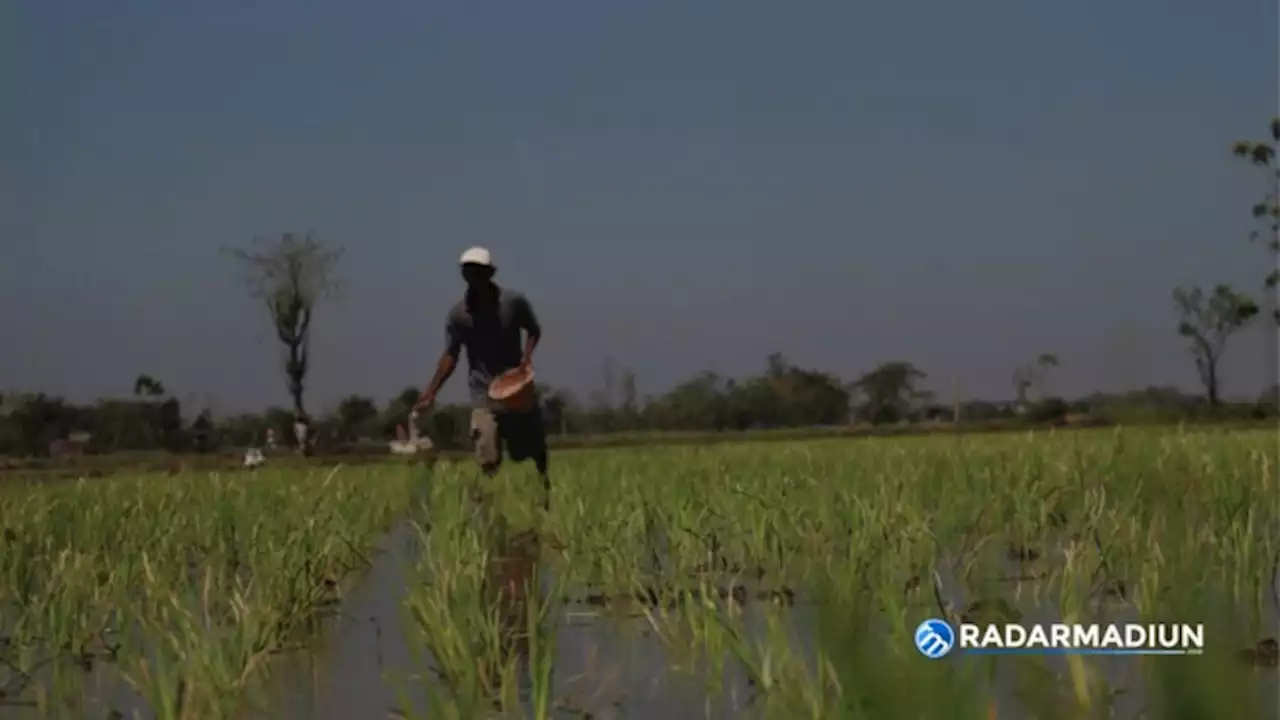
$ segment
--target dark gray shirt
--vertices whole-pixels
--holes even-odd
[[[473,302],[467,296],[449,311],[446,326],[446,343],[448,351],[456,358],[461,350],[465,346],[468,365],[468,386],[474,407],[489,406],[488,388],[493,378],[519,365],[523,355],[522,330],[532,335],[541,335],[540,326],[530,303],[524,295],[513,290],[499,287],[497,301],[483,304]]]

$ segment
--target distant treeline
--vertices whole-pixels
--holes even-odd
[[[1277,404],[1275,389],[1251,402],[1219,402],[1212,408],[1205,398],[1170,388],[1152,388],[1120,394],[1097,394],[1069,401],[1048,392],[1048,375],[1056,360],[1027,365],[1014,376],[1014,400],[1001,401],[940,397],[919,388],[927,375],[908,362],[886,362],[849,383],[829,373],[795,367],[777,354],[769,357],[764,372],[744,379],[726,378],[710,372],[700,373],[658,396],[639,397],[633,372],[605,369],[604,387],[581,398],[563,389],[540,388],[542,409],[551,435],[599,435],[616,433],[691,432],[917,423],[1010,424],[1137,424],[1213,419],[1233,420],[1275,417]],[[18,456],[164,449],[177,452],[211,452],[232,447],[261,446],[270,427],[282,446],[293,443],[294,412],[277,406],[258,413],[218,416],[204,408],[190,417],[161,383],[145,375],[136,379],[134,397],[78,405],[41,393],[9,393],[0,399],[0,454]],[[345,398],[330,412],[307,419],[318,450],[336,451],[366,444],[384,444],[406,420],[420,388],[408,387],[384,403],[357,394]],[[442,449],[465,448],[469,432],[469,407],[449,404],[420,419],[420,429]]]

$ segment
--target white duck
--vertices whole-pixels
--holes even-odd
[[[265,457],[261,450],[257,448],[250,448],[246,450],[244,461],[244,467],[251,469],[256,469],[265,463]]]
[[[404,425],[397,425],[397,438],[389,443],[391,454],[407,456],[431,450],[433,446],[429,438],[419,436],[417,424],[418,413],[414,412],[409,417],[407,439]]]

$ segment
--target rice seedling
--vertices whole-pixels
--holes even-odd
[[[309,643],[369,562],[369,548],[396,522],[409,522],[420,549],[408,561],[402,627],[377,630],[405,638],[417,657],[385,679],[400,692],[399,717],[632,717],[917,718],[1253,717],[1275,710],[1277,570],[1276,435],[1265,432],[1122,430],[947,438],[800,441],[568,452],[558,455],[549,512],[532,468],[512,467],[490,480],[464,464],[437,464],[428,480],[409,467],[121,478],[58,485],[0,487],[0,624],[0,693],[55,717],[95,694],[104,666],[129,685],[140,718],[230,717],[266,701],[273,654]],[[927,617],[987,622],[1203,622],[1208,646],[1201,657],[922,657],[912,642],[916,626]],[[425,689],[426,706],[410,700]]]
[[[114,710],[126,716],[145,708],[147,718],[222,718],[233,714],[257,686],[270,657],[299,643],[340,600],[346,578],[369,562],[364,550],[407,508],[414,484],[408,472],[341,469],[327,472],[135,477],[42,486],[5,487],[0,493],[0,515],[4,544],[0,559],[0,665],[8,670],[3,701],[48,716],[74,715],[84,702],[95,668],[105,666],[117,686],[110,691],[126,708]]]
[[[682,676],[699,689],[707,716],[884,718],[949,717],[1231,717],[1274,709],[1275,680],[1266,670],[1247,670],[1241,650],[1266,658],[1277,617],[1273,586],[1277,548],[1275,434],[1165,431],[1044,433],[951,440],[920,438],[865,442],[831,441],[587,452],[561,457],[555,477],[556,506],[546,517],[533,512],[536,483],[531,474],[508,473],[495,515],[563,540],[563,549],[543,552],[540,572],[553,579],[536,594],[541,619],[528,634],[553,647],[564,614],[595,607],[596,625],[628,628],[662,647],[662,658],[644,672]],[[987,622],[1203,622],[1210,645],[1203,657],[956,657],[941,661],[923,658],[911,642],[915,626],[928,617]],[[494,600],[477,597],[485,570],[484,522],[467,515],[460,500],[437,517],[415,609],[426,647],[454,673],[510,660],[499,649]],[[467,702],[443,691],[436,701],[469,718],[488,691],[479,677],[468,680]],[[490,640],[458,650],[463,626]],[[551,699],[544,688],[540,705],[523,711],[542,718]],[[540,678],[550,678],[553,653],[538,659]],[[493,708],[515,713],[513,694]],[[466,594],[453,584],[469,577]]]

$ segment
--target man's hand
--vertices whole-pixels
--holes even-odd
[[[411,413],[419,413],[423,411],[428,411],[434,406],[435,400],[435,393],[425,390],[411,409]]]
[[[526,372],[532,369],[532,359],[531,355],[523,355],[523,357],[518,367],[522,372]]]

